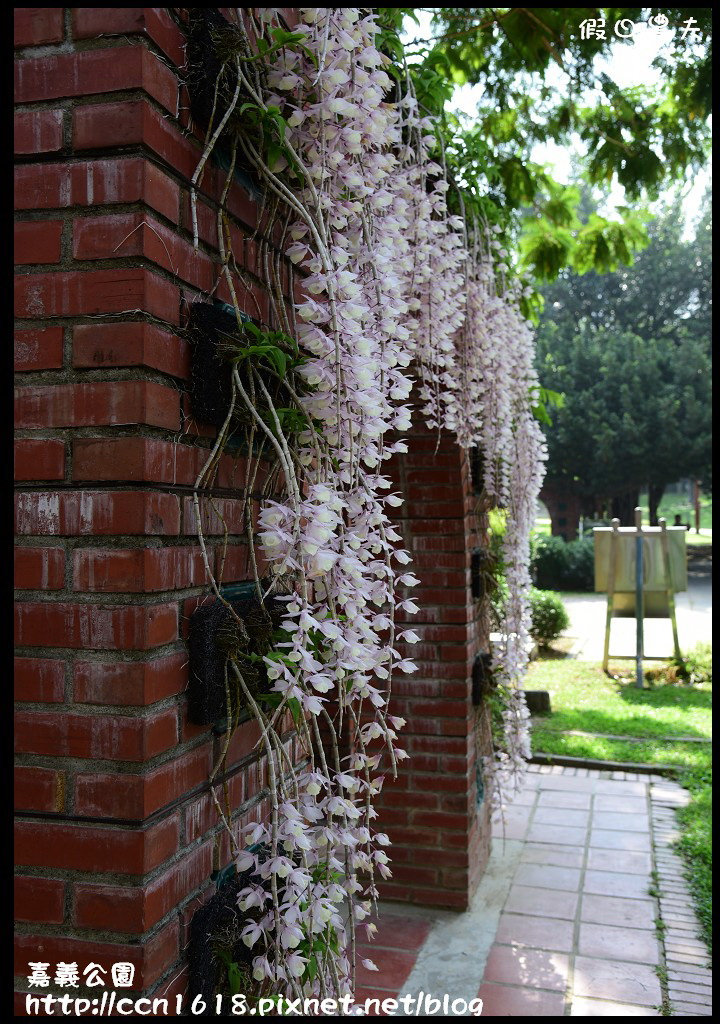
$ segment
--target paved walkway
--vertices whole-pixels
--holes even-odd
[[[712,635],[712,575],[709,563],[706,571],[689,571],[688,590],[675,596],[679,643],[682,652],[688,652],[699,643],[710,643]],[[589,593],[580,595],[562,595],[570,618],[570,626],[563,635],[575,639],[570,655],[581,660],[602,662],[606,608],[606,594]],[[644,646],[648,659],[654,655],[661,657],[671,656],[673,652],[671,623],[669,619],[649,619],[644,620]],[[635,656],[636,626],[634,617],[615,617],[611,623],[610,656]]]
[[[360,969],[357,999],[414,996],[425,993],[441,999],[484,1000],[482,1016],[661,1016],[663,1006],[673,1016],[711,1015],[711,982],[707,951],[697,936],[699,928],[672,843],[676,835],[673,808],[687,801],[686,790],[655,775],[531,765],[524,790],[507,810],[504,825],[496,825],[492,857],[470,911],[463,914],[383,905],[376,942],[360,952],[378,964],[378,973]],[[401,1006],[393,1016],[453,1015],[413,1008],[406,1014]]]

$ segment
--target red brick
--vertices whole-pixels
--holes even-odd
[[[206,881],[212,870],[212,849],[209,843],[194,850],[145,887],[128,887],[113,885],[103,885],[79,882],[74,886],[75,900],[74,921],[78,926],[136,934],[141,934],[147,931]]]
[[[14,766],[14,802],[17,810],[32,810],[58,813],[64,811],[66,798],[66,780],[64,772],[33,766]]]
[[[44,163],[23,164],[15,167],[15,209],[20,210],[59,209],[75,206],[94,207],[100,204],[110,204],[142,202],[165,216],[174,223],[178,222],[179,189],[177,184],[154,164],[140,157],[93,158],[85,162]]]
[[[63,41],[64,32],[64,8],[14,8],[14,45],[17,48]]]
[[[116,481],[145,481],[155,483],[180,484],[193,484],[204,460],[207,456],[195,447],[143,437],[133,437],[118,439],[95,439],[75,438],[73,444],[73,480]]]
[[[14,150],[17,155],[25,155],[50,152],[57,152],[63,148],[63,110],[33,110],[16,112],[14,116]]]
[[[421,775],[413,773],[412,778],[412,788],[422,793],[430,790],[459,793],[467,793],[469,783],[465,773],[453,776],[443,774]],[[412,766],[416,767],[416,758],[412,758]]]
[[[424,825],[446,829],[459,829],[464,830],[468,828],[470,823],[467,815],[446,813],[435,811],[425,811],[421,810],[413,813],[412,819],[414,824],[420,825]]]
[[[179,955],[178,922],[173,920],[143,943],[133,945],[85,940],[58,935],[52,936],[23,934],[16,936],[15,949],[15,974],[25,975],[29,973],[28,965],[30,961],[43,960],[51,963],[75,961],[82,965],[93,962],[100,965],[109,978],[113,963],[130,961],[136,968],[132,986],[125,990],[125,994],[147,988],[174,964]],[[42,989],[38,998],[42,999]]]
[[[161,864],[177,851],[179,838],[179,818],[175,816],[141,830],[89,825],[70,825],[49,821],[38,822],[20,821],[15,822],[15,860],[19,866],[68,869],[86,872],[112,872],[120,874],[143,875]]]
[[[187,139],[156,110],[144,100],[126,100],[112,103],[101,103],[79,107],[73,109],[73,147],[76,151],[112,148],[123,145],[144,144],[186,179],[192,178],[201,150]]]
[[[20,318],[27,317],[31,318],[88,315],[102,313],[115,313],[142,310],[174,324],[179,323],[179,292],[177,287],[148,270],[140,268],[123,268],[95,271],[60,271],[17,276],[14,283],[16,315]]]
[[[179,68],[185,64],[184,35],[168,15],[165,9],[155,8],[73,8],[73,37],[77,39],[94,39],[99,36],[126,35],[140,33],[151,39]]]
[[[15,700],[39,703],[63,703],[64,697],[66,664],[64,660],[15,657],[14,666],[14,692]]]
[[[59,328],[44,328],[15,331],[14,368],[16,372],[33,371],[61,368],[63,363],[63,329]]]
[[[179,500],[175,495],[140,491],[83,491],[81,492],[29,492],[16,495],[15,531],[20,535],[46,535],[65,536],[152,535],[171,536],[179,534],[180,522]],[[46,442],[19,442],[38,446]]]
[[[186,689],[188,676],[187,653],[183,652],[145,662],[84,662],[78,661],[74,663],[73,691],[75,701],[81,703],[124,706],[145,706],[167,697],[181,693]]]
[[[177,606],[169,604],[115,607],[55,602],[38,603],[34,602],[18,603],[15,608],[16,643],[21,646],[122,650],[146,650],[177,640]]]
[[[14,224],[14,264],[51,264],[60,262],[61,249],[62,221],[21,221]]]
[[[180,589],[205,584],[207,580],[202,555],[199,549],[190,547],[176,548],[167,547],[124,550],[76,549],[73,554],[73,590],[95,592],[149,592]]]
[[[103,259],[125,259],[136,256],[145,258],[161,266],[195,287],[206,292],[210,291],[217,275],[212,262],[204,252],[194,249],[191,243],[158,221],[139,213],[76,218],[73,225],[73,254],[76,259],[84,260]]]
[[[177,77],[162,62],[142,44],[122,47],[32,57],[15,62],[15,103],[29,103],[61,98],[136,89],[142,89],[174,116],[177,112]]]
[[[53,590],[62,589],[64,585],[65,552],[63,548],[24,548],[16,547],[14,551],[14,584],[17,589],[34,589]]]
[[[21,439],[14,442],[14,471],[15,479],[19,481],[44,480],[63,480],[65,473],[65,445],[63,441],[51,439]]]
[[[193,750],[140,775],[78,772],[75,777],[75,795],[74,806],[77,813],[89,815],[136,820],[144,819],[206,781],[212,766],[211,743],[208,742]]]
[[[132,717],[101,715],[76,715],[58,712],[17,711],[15,715],[15,750],[19,753],[35,754],[50,757],[74,757],[129,761],[146,761],[175,745],[177,741],[177,712],[171,708],[150,716]]]
[[[218,249],[217,234],[217,213],[205,203],[199,200],[196,203],[196,218],[198,238],[214,249]],[[192,233],[192,218],[190,190],[183,190],[180,197],[181,223],[188,232]],[[234,250],[237,263],[253,273],[257,273],[255,268],[243,256],[243,250]]]
[[[222,549],[218,548],[215,557],[215,570],[217,582],[235,582],[247,580],[250,574],[248,549],[245,544],[228,546],[224,559]]]
[[[90,383],[40,386],[35,385],[18,388],[15,392],[15,425],[19,428],[98,426],[146,424],[176,430],[180,428],[180,403],[178,390],[150,381],[106,381]]]
[[[244,502],[240,499],[214,499],[212,503],[199,499],[203,532],[207,535],[222,535],[226,528],[230,534],[242,534],[244,530]],[[194,499],[186,496],[183,500],[183,531],[186,535],[195,536],[198,531],[198,524],[195,512]],[[255,515],[259,511],[255,505]]]
[[[424,701],[417,700],[412,702],[412,710],[413,716],[432,716],[438,718],[450,717],[466,719],[468,711],[468,700],[446,700]]]
[[[64,917],[64,907],[65,885],[61,880],[15,875],[14,880],[14,908],[15,918],[20,921],[62,924]]]
[[[149,323],[134,322],[117,324],[77,325],[73,330],[73,367],[80,368],[121,367],[146,366],[185,380],[189,377],[189,348],[186,341]]]

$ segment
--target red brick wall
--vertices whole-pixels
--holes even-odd
[[[222,744],[208,729],[187,724],[187,618],[208,590],[198,547],[191,489],[216,431],[192,420],[186,393],[190,357],[183,333],[188,305],[217,285],[214,206],[225,175],[208,164],[198,204],[200,247],[192,250],[188,184],[201,152],[201,131],[189,131],[188,98],[177,73],[184,63],[183,27],[169,9],[23,9],[16,9],[15,226],[16,482],[16,971],[18,992],[25,991],[28,960],[137,964],[135,989],[171,995],[186,985],[183,953],[192,914],[212,890],[211,872],[229,861],[228,846],[207,790],[207,777]],[[387,896],[464,907],[485,861],[488,830],[475,813],[473,721],[468,674],[479,640],[468,583],[474,520],[466,463],[448,438],[434,457],[435,438],[418,436],[397,469],[410,504],[402,512],[406,538],[422,580],[418,674],[396,684],[393,711],[409,718],[407,745],[414,761],[383,795],[383,815],[395,842],[395,876]],[[229,190],[229,227],[237,260],[246,273],[237,295],[246,312],[267,324],[271,319],[253,238],[258,209],[241,184]],[[260,798],[264,767],[255,758],[256,729],[248,723],[236,732],[227,759],[230,795],[241,823]],[[242,459],[224,455],[216,486],[228,520],[239,522],[241,504],[233,481],[244,479]],[[224,582],[247,578],[247,554],[242,537],[232,537]],[[220,553],[218,528],[208,539],[212,559]],[[290,270],[283,268],[283,287],[290,291]],[[230,299],[221,281],[214,295]]]
[[[167,9],[18,9],[16,13],[16,464],[16,775],[16,974],[23,990],[28,960],[110,963],[128,959],[137,965],[136,989],[174,992],[184,984],[182,952],[191,915],[212,887],[210,874],[230,858],[207,788],[208,774],[222,744],[207,728],[187,724],[187,618],[207,589],[192,509],[192,486],[215,432],[192,421],[185,391],[189,368],[188,346],[181,333],[187,306],[215,285],[213,196],[219,195],[221,173],[209,167],[199,208],[201,243],[193,252],[187,185],[202,148],[188,129],[187,99],[176,71],[184,63],[184,35]],[[248,313],[268,321],[268,303],[254,263],[256,208],[239,184],[229,197],[235,253],[247,272],[247,289],[239,295]],[[264,766],[255,762],[256,730],[248,723],[237,730],[227,760],[231,798],[241,820],[257,800]],[[229,522],[238,522],[241,504],[232,481],[245,479],[242,460],[225,456],[216,487]],[[247,578],[247,554],[242,538],[232,538],[225,582]],[[209,539],[211,558],[220,550],[217,526]]]

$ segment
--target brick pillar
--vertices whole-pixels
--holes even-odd
[[[208,791],[208,775],[222,743],[209,729],[187,723],[187,619],[208,590],[197,541],[191,488],[216,432],[193,420],[186,397],[190,355],[184,333],[188,304],[207,297],[217,278],[215,205],[225,174],[209,162],[198,203],[199,250],[193,250],[188,185],[202,149],[202,127],[189,131],[188,96],[178,82],[185,55],[182,23],[167,8],[29,9],[16,9],[16,332],[16,902],[16,986],[22,1013],[29,961],[102,964],[129,961],[136,965],[134,992],[172,996],[186,988],[185,950],[191,916],[214,889],[211,873],[229,862],[229,850]],[[423,613],[409,624],[423,633],[418,674],[396,683],[395,710],[411,720],[406,735],[413,761],[384,795],[383,813],[395,841],[395,878],[386,895],[460,907],[466,905],[488,852],[485,806],[476,812],[474,747],[469,678],[473,655],[484,639],[468,589],[474,505],[465,460],[448,438],[435,456],[435,437],[417,435],[410,456],[398,462],[399,484],[410,499],[402,522],[421,577]],[[254,238],[258,206],[238,181],[229,191],[227,225],[245,281],[237,285],[242,308],[259,322],[272,325]],[[235,733],[226,762],[231,803],[241,824],[263,798],[264,767],[255,750],[257,731],[248,722]],[[242,457],[224,455],[214,492],[232,533],[240,528],[237,482],[245,479]],[[232,536],[224,582],[247,579],[247,554],[242,536]],[[208,525],[209,557],[217,563],[221,529],[216,520]],[[282,285],[290,291],[289,265],[282,264]],[[230,301],[222,281],[213,295]]]
[[[201,152],[201,128],[188,132],[187,97],[178,85],[185,36],[168,9],[16,9],[16,523],[16,975],[18,992],[27,990],[28,961],[95,963],[130,961],[136,965],[135,992],[174,995],[185,986],[184,951],[189,920],[214,887],[210,872],[229,863],[229,850],[208,791],[208,776],[222,743],[208,728],[189,725],[186,710],[188,615],[208,591],[195,528],[191,488],[216,432],[192,421],[185,391],[190,358],[183,332],[187,304],[206,296],[216,281],[214,197],[219,196],[223,174],[208,166],[199,207],[200,248],[191,247],[188,182]],[[258,210],[239,183],[231,189],[229,227],[248,287],[239,293],[247,312],[267,324],[268,300],[255,265],[254,229]],[[263,764],[257,761],[255,727],[248,722],[236,731],[227,757],[230,797],[240,823],[262,796]],[[231,531],[237,531],[241,512],[234,480],[244,480],[243,459],[225,455],[216,490]],[[224,582],[247,579],[247,552],[242,537],[232,537]],[[220,525],[209,525],[210,559],[219,558]]]
[[[577,540],[579,520],[583,510],[583,502],[580,497],[572,493],[562,484],[545,481],[540,496],[548,511],[551,521],[551,532],[553,536],[560,536],[566,541]]]
[[[422,583],[406,593],[421,607],[417,615],[402,617],[398,628],[411,628],[421,636],[421,643],[400,647],[418,665],[418,673],[394,679],[390,711],[407,719],[399,742],[411,758],[400,763],[397,780],[387,776],[379,804],[378,828],[385,828],[392,841],[392,879],[380,887],[384,898],[462,910],[467,907],[484,870],[490,850],[489,801],[477,792],[477,750],[483,757],[490,752],[488,709],[472,703],[472,670],[476,654],[488,647],[488,630],[485,605],[472,597],[471,566],[473,548],[487,546],[487,518],[477,511],[478,497],[468,458],[446,432],[438,444],[437,433],[414,424],[406,455],[396,456],[391,464],[394,484],[407,501],[397,512],[405,545],[414,558],[410,567]]]

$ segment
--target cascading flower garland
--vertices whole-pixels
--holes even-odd
[[[281,640],[264,660],[278,701],[272,717],[260,708],[235,661],[228,665],[261,727],[271,793],[272,816],[249,824],[236,864],[253,878],[240,895],[244,942],[255,951],[253,973],[259,984],[294,995],[344,996],[354,989],[355,927],[368,917],[377,894],[375,873],[388,878],[387,836],[375,830],[372,798],[382,788],[383,772],[408,755],[396,743],[403,721],[388,713],[394,673],[415,671],[396,645],[420,640],[412,630],[396,631],[395,612],[418,609],[401,591],[418,583],[389,516],[402,499],[392,493],[382,464],[407,446],[387,435],[410,429],[409,399],[417,372],[423,414],[430,425],[454,430],[461,446],[484,448],[487,492],[509,511],[505,550],[511,600],[498,670],[509,695],[505,716],[507,745],[496,766],[498,802],[509,770],[519,772],[527,752],[524,706],[516,688],[526,664],[528,539],[540,478],[542,439],[530,410],[532,339],[511,292],[500,287],[489,244],[481,256],[466,247],[463,219],[448,214],[445,171],[428,157],[436,141],[431,119],[421,117],[410,86],[394,103],[385,100],[392,84],[374,40],[379,29],[374,14],[351,8],[300,9],[300,24],[290,34],[279,28],[279,9],[237,10],[234,51],[222,63],[230,104],[209,138],[202,164],[237,109],[250,109],[256,123],[282,122],[278,143],[268,147],[256,133],[237,131],[232,136],[233,160],[242,153],[272,200],[286,212],[287,255],[302,273],[303,298],[294,304],[291,323],[280,294],[272,305],[283,329],[295,338],[306,357],[296,360],[286,383],[302,427],[290,436],[282,413],[260,374],[233,374],[233,404],[207,464],[216,463],[235,404],[246,410],[258,435],[274,452],[284,474],[287,497],[264,502],[255,538],[277,578],[292,576],[296,587],[285,603]],[[296,771],[276,731],[284,709],[292,708],[308,761]],[[220,213],[222,267],[240,319]]]

